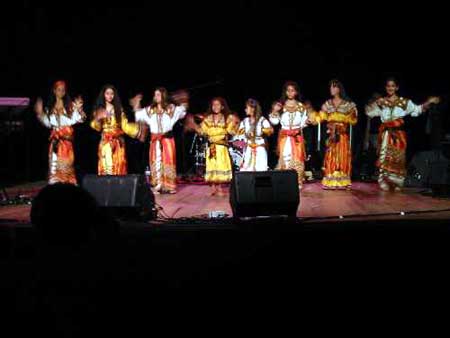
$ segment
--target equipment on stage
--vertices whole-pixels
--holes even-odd
[[[441,149],[421,152],[417,153],[413,158],[408,168],[408,173],[405,182],[405,187],[424,188],[431,189],[431,194],[434,196],[450,196],[450,142],[441,142]]]
[[[297,210],[299,205],[300,199],[298,184],[298,177],[296,171],[290,170],[284,171],[246,172],[236,172],[231,183],[230,192],[230,202],[233,212],[233,216],[237,221],[244,217],[275,216],[286,216],[292,220],[296,219]]]
[[[194,134],[194,135],[189,152],[189,154],[194,156],[194,168],[195,176],[203,178],[205,173],[206,161],[206,143],[205,139],[201,136]]]
[[[25,180],[28,176],[30,164],[29,161],[29,147],[27,135],[25,133],[25,112],[30,102],[30,98],[18,97],[0,97],[0,147],[4,156],[0,166],[0,191],[1,197],[0,201],[5,204],[14,204],[22,198],[10,198],[6,192],[5,186],[9,181],[13,181],[19,179]]]
[[[145,176],[134,174],[133,175],[113,176],[108,176],[86,175],[83,180],[82,187],[94,196],[100,206],[112,212],[114,216],[122,218],[130,218],[144,220],[154,219],[156,217],[154,196],[149,186],[145,181]]]
[[[229,141],[229,152],[233,166],[236,171],[239,171],[241,165],[243,160],[244,156],[245,149],[247,144],[244,135],[239,135],[232,137]]]
[[[206,161],[207,139],[204,137],[195,134],[190,147],[189,154],[194,157],[194,171],[197,176],[202,177],[204,176],[206,167]],[[243,137],[238,136],[233,138],[229,142],[228,148],[230,156],[234,169],[238,171],[243,160],[244,152],[246,143]]]
[[[407,174],[405,181],[405,187],[421,188],[425,188],[429,187],[430,183],[431,175],[431,164],[438,162],[441,155],[440,151],[424,151],[418,153],[414,155],[408,167]]]

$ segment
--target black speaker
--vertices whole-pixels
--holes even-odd
[[[300,199],[297,172],[288,170],[290,171],[241,172],[236,172],[231,183],[230,192],[230,202],[232,209],[234,218],[238,220],[244,217],[271,216],[286,216],[292,219],[296,219],[297,210],[299,205]]]
[[[438,150],[434,150],[430,151],[425,151],[415,154],[410,163],[408,167],[407,174],[405,181],[405,187],[422,188],[429,187],[430,183],[431,176],[431,169],[432,163],[438,162],[442,156],[441,152]]]
[[[433,196],[446,197],[450,196],[450,161],[446,159],[440,159],[442,160],[431,163],[431,171],[430,188],[431,186]]]
[[[155,217],[154,207],[155,203],[154,196],[143,175],[104,176],[90,175],[86,175],[83,180],[82,187],[94,196],[101,208],[107,208],[114,216],[122,218],[128,218],[144,220],[148,220]]]

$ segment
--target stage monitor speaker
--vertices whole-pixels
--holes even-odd
[[[104,176],[90,175],[86,175],[83,180],[82,187],[94,196],[101,208],[105,208],[115,216],[121,218],[129,218],[143,220],[148,220],[155,217],[154,196],[143,175]]]
[[[450,161],[445,159],[441,159],[440,161],[432,162],[431,165],[431,172],[430,185],[432,192],[432,196],[442,197],[446,197],[450,196]]]
[[[405,186],[415,188],[426,188],[430,186],[430,181],[432,177],[431,168],[433,163],[440,162],[443,156],[439,150],[433,150],[431,151],[425,151],[415,154],[410,163],[408,167],[407,174],[405,181]]]
[[[237,220],[246,217],[271,216],[285,216],[295,220],[300,200],[297,174],[296,171],[287,171],[244,172],[235,172],[230,189],[230,202],[233,213],[233,217]]]

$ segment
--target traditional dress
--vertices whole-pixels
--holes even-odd
[[[62,113],[57,113],[55,110],[50,113],[46,113],[39,116],[39,119],[43,125],[52,130],[50,135],[48,180],[48,184],[63,183],[77,184],[74,166],[74,154],[73,145],[74,131],[72,126],[78,123],[83,122],[85,118],[85,114],[76,110],[69,116],[65,109]]]
[[[245,136],[246,144],[243,161],[240,170],[243,171],[264,171],[268,170],[268,163],[267,146],[265,138],[273,133],[273,129],[268,120],[264,117],[260,117],[256,123],[252,124],[249,117],[246,117],[240,124],[238,134]]]
[[[102,133],[98,151],[98,175],[127,175],[127,163],[125,145],[125,141],[123,135],[126,134],[133,138],[139,137],[140,129],[138,124],[129,122],[124,112],[122,111],[120,125],[116,119],[114,112],[110,112],[109,116],[99,121],[94,118],[90,124],[92,128]]]
[[[296,170],[298,175],[298,182],[300,187],[303,183],[305,166],[304,162],[306,157],[305,145],[303,135],[303,128],[306,127],[309,116],[307,109],[302,103],[297,102],[293,105],[284,105],[282,113],[271,113],[269,117],[270,122],[274,125],[282,124],[278,139],[278,149],[279,159],[276,169],[281,170]]]
[[[372,118],[377,116],[381,118],[382,123],[379,129],[378,146],[378,156],[377,165],[379,168],[379,174],[378,183],[383,190],[388,190],[390,186],[402,188],[406,174],[406,155],[407,137],[404,128],[404,123],[403,116],[410,115],[416,117],[420,115],[423,110],[421,105],[416,105],[410,100],[400,97],[394,103],[385,98],[380,106],[376,102],[366,107],[366,114]]]
[[[325,189],[343,189],[351,186],[352,155],[349,132],[349,126],[357,124],[357,110],[356,105],[352,102],[343,100],[337,107],[333,104],[332,100],[329,100],[323,105],[322,110],[319,114],[319,122],[327,121],[328,134],[327,145],[323,166],[324,175],[322,184]]]
[[[172,131],[174,126],[177,121],[185,117],[186,113],[186,108],[182,106],[169,105],[167,109],[161,112],[157,112],[157,108],[147,107],[139,110],[135,112],[136,122],[144,122],[148,124],[151,136],[149,155],[149,163],[151,171],[151,182],[153,186],[165,191],[171,192],[176,189],[176,153],[175,142]]]
[[[228,135],[233,135],[236,131],[236,125],[232,116],[230,114],[227,119],[223,114],[218,114],[218,121],[214,121],[214,115],[210,113],[202,122],[200,126],[203,135],[206,135],[208,141],[208,145],[206,153],[206,164],[205,181],[209,183],[216,184],[227,183],[231,181],[232,177],[232,164],[228,148]]]

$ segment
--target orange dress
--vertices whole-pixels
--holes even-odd
[[[138,124],[129,122],[125,114],[122,111],[120,125],[116,120],[115,115],[112,113],[110,117],[105,118],[100,121],[93,119],[90,124],[92,128],[102,133],[101,139],[98,150],[98,175],[127,175],[127,164],[125,142],[123,135],[126,134],[133,138],[138,137],[140,130]]]
[[[326,189],[343,189],[351,186],[352,154],[350,141],[349,128],[357,123],[357,109],[355,103],[348,101],[342,101],[337,107],[333,104],[332,100],[328,100],[323,106],[318,118],[318,122],[326,121],[328,134],[327,147],[324,160],[323,167],[324,176],[322,182],[322,186]]]
[[[386,98],[382,100],[381,104],[374,103],[366,107],[366,114],[371,118],[380,117],[382,123],[379,130],[378,147],[378,159],[376,164],[379,168],[379,176],[378,181],[379,185],[382,190],[389,190],[390,187],[399,188],[403,186],[406,174],[406,158],[407,136],[404,127],[404,122],[403,117],[410,115],[417,118],[423,111],[422,106],[414,104],[411,100],[401,97],[392,102]]]
[[[48,184],[63,183],[77,184],[76,176],[74,166],[74,152],[73,147],[74,131],[72,126],[78,123],[83,122],[85,118],[85,113],[74,110],[70,115],[65,109],[61,114],[53,110],[50,114],[48,111],[44,114],[38,117],[41,123],[48,128],[52,130],[50,136],[50,142],[48,156],[49,160],[48,179]]]
[[[307,109],[302,103],[295,101],[295,103],[288,104],[284,104],[283,110],[281,114],[273,112],[269,115],[270,122],[275,125],[281,124],[281,128],[278,139],[278,149],[279,159],[276,168],[278,170],[296,170],[298,177],[298,183],[300,187],[303,183],[304,177],[306,153],[303,131],[310,119],[310,114]]]

